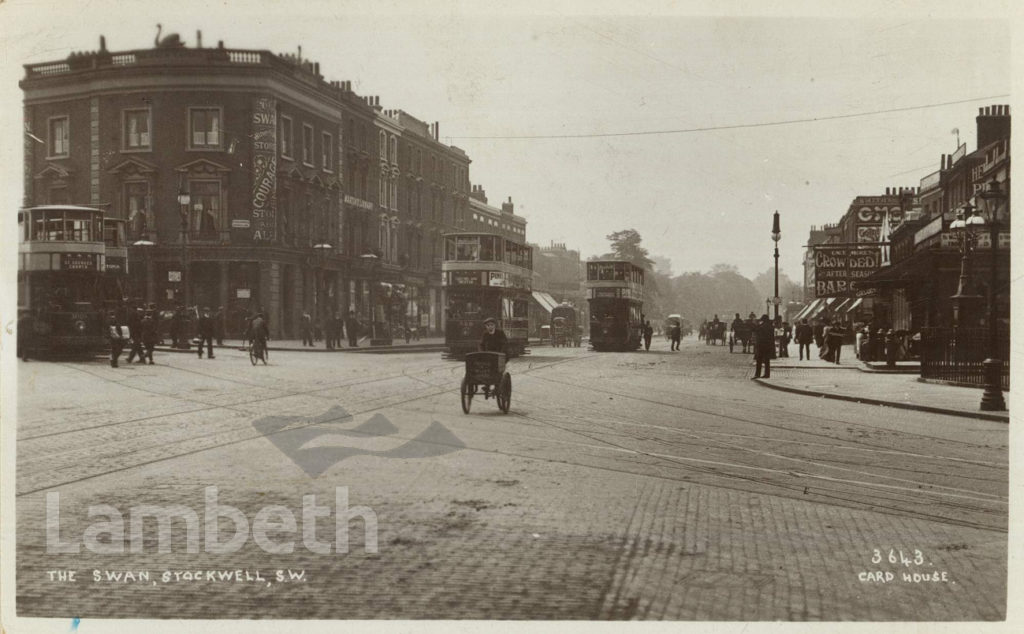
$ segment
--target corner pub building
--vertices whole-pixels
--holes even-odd
[[[24,206],[69,203],[98,207],[128,223],[130,299],[156,303],[161,310],[181,305],[225,309],[227,336],[238,336],[247,311],[261,310],[268,316],[273,337],[297,338],[303,310],[319,319],[353,310],[373,329],[375,338],[388,338],[398,325],[419,327],[420,332],[443,332],[440,265],[443,233],[463,229],[469,205],[469,158],[461,149],[439,143],[438,124],[429,125],[400,110],[383,110],[377,97],[357,96],[348,81],[325,81],[318,65],[295,54],[203,47],[201,31],[196,34],[196,47],[188,47],[174,34],[158,39],[154,48],[110,53],[101,35],[99,51],[71,53],[66,60],[27,65],[20,86],[24,93]]]

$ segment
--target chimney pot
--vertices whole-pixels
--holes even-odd
[[[197,48],[202,48],[202,34],[201,30],[197,30],[196,35],[197,44],[196,45]]]

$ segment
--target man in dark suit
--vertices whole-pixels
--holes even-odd
[[[107,321],[108,327],[108,335],[110,343],[111,357],[110,363],[112,368],[117,368],[120,355],[126,342],[130,336],[129,329],[119,323],[116,313],[110,310]]]
[[[798,344],[800,360],[804,360],[804,354],[806,349],[806,358],[810,361],[810,344],[813,340],[813,331],[811,327],[808,323],[807,319],[803,319],[796,327],[795,332],[795,338]]]
[[[127,324],[131,335],[130,346],[130,350],[127,357],[127,363],[131,364],[133,360],[137,355],[140,363],[145,363],[145,354],[143,350],[142,336],[142,321],[144,313],[143,308],[139,307],[135,310],[128,313]]]
[[[360,323],[356,317],[355,312],[350,310],[348,317],[345,321],[345,328],[350,348],[351,347],[358,347],[358,339],[360,328]]]
[[[203,345],[206,343],[209,359],[214,359],[213,348],[213,340],[215,332],[215,324],[208,308],[204,308],[202,314],[199,319],[198,326],[200,341],[198,347],[198,357],[202,359],[203,353]]]
[[[754,353],[756,366],[754,379],[760,378],[770,378],[770,361],[775,351],[774,338],[774,328],[767,314],[763,314],[754,331],[755,341],[755,349]],[[764,370],[762,377],[762,365]]]

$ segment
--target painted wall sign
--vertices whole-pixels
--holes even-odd
[[[276,218],[277,128],[276,99],[269,97],[257,97],[254,102],[252,119],[253,149],[253,181],[251,201],[252,213],[252,235],[254,241],[271,241],[275,239],[276,231]]]
[[[821,245],[814,247],[815,296],[819,298],[826,297],[850,297],[856,294],[860,282],[880,268],[881,254],[880,249],[861,249]]]

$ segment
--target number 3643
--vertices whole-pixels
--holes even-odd
[[[906,554],[900,549],[889,549],[887,554],[878,549],[873,549],[873,554],[871,559],[872,563],[877,564],[887,561],[892,564],[901,564],[905,566],[916,565],[923,565],[924,561],[922,552],[917,549],[913,549],[913,556],[911,557]]]

